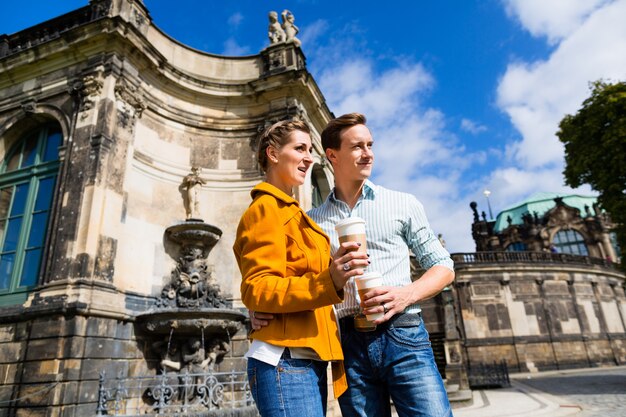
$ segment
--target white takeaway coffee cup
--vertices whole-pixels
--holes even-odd
[[[367,253],[366,235],[365,228],[365,220],[359,217],[349,217],[338,222],[335,226],[340,244],[346,242],[353,241],[361,244],[358,250],[359,251]]]
[[[382,276],[379,272],[373,271],[369,271],[359,276],[355,276],[355,280],[360,299],[362,300],[365,293],[372,289],[383,285],[383,281]],[[366,317],[368,321],[373,321],[383,317],[385,313],[381,312],[379,313],[371,314],[367,314]]]

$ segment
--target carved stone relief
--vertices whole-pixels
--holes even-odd
[[[132,132],[136,119],[141,117],[141,115],[146,106],[139,88],[132,85],[124,79],[119,79],[115,87],[115,96],[117,100],[118,118],[118,125]]]
[[[84,120],[88,115],[89,110],[93,108],[102,90],[103,82],[100,78],[95,75],[89,75],[80,80],[76,80],[72,86],[72,90],[77,92],[80,96],[79,112],[81,120]]]

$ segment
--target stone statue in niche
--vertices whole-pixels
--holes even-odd
[[[270,11],[268,16],[269,20],[268,35],[270,42],[270,44],[274,44],[284,42],[286,38],[285,32],[282,27],[278,20],[278,15],[276,11]]]
[[[300,46],[301,42],[296,36],[299,31],[298,27],[294,25],[295,16],[288,10],[284,10],[281,15],[283,20],[282,27],[284,31],[286,38],[286,42],[293,42],[296,46]]]
[[[205,185],[206,181],[200,177],[200,167],[192,167],[191,171],[188,175],[184,177],[182,184],[183,188],[186,192],[186,219],[200,219],[199,214],[199,191],[204,183]]]

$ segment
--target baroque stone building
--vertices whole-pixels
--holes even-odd
[[[474,219],[472,230],[477,252],[453,254],[457,274],[454,289],[457,323],[462,341],[462,354],[469,370],[479,364],[504,359],[512,371],[538,371],[565,368],[622,365],[626,363],[626,313],[625,276],[617,267],[619,250],[611,236],[612,223],[609,215],[599,208],[594,197],[568,196],[540,193],[498,215],[496,220],[488,220],[484,212],[479,216],[476,203],[471,203]]]
[[[250,202],[249,190],[262,179],[255,159],[256,135],[272,121],[297,118],[311,125],[315,165],[296,196],[306,209],[329,192],[333,174],[323,161],[319,133],[332,115],[307,67],[293,27],[255,56],[227,57],[196,51],[167,36],[155,25],[141,0],[92,0],[82,8],[14,34],[0,36],[0,360],[0,416],[88,416],[111,413],[110,403],[124,393],[106,384],[134,378],[162,375],[161,383],[174,386],[170,392],[189,411],[202,399],[208,409],[227,408],[226,401],[238,402],[241,416],[252,412],[242,373],[247,346],[245,313],[238,300],[240,276],[231,251],[238,219]],[[153,388],[142,391],[136,413],[155,412],[166,394]],[[209,369],[231,374],[213,382],[186,375]],[[216,387],[223,390],[208,397],[203,392]]]

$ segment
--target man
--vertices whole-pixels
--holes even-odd
[[[351,216],[361,217],[366,220],[367,248],[371,264],[368,269],[382,273],[385,286],[370,290],[360,301],[352,281],[346,285],[344,302],[336,306],[341,332],[349,389],[338,399],[343,417],[379,417],[390,416],[390,397],[400,417],[429,416],[452,416],[451,410],[443,382],[436,366],[428,335],[422,320],[419,302],[434,296],[454,280],[453,261],[429,226],[422,205],[412,195],[389,190],[369,182],[374,158],[372,137],[363,114],[350,113],[331,120],[322,133],[322,142],[327,158],[333,165],[335,177],[335,188],[323,204],[308,213],[330,237],[333,251],[337,250],[339,243],[334,226],[338,221]],[[384,317],[376,320],[377,330],[363,333],[355,328],[353,317],[359,312],[360,306],[365,314],[384,313]],[[412,282],[410,274],[409,251],[414,254],[425,272],[420,279]],[[272,318],[257,312],[257,318]],[[253,326],[263,325],[257,320],[253,320]]]

